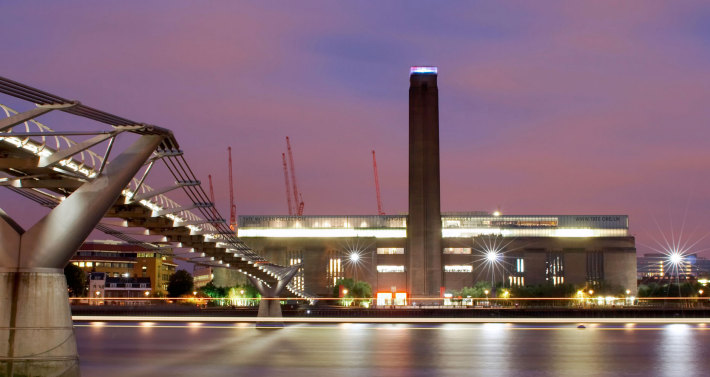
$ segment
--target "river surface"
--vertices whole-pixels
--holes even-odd
[[[551,325],[517,324],[454,324],[432,325],[382,324],[291,324],[282,329],[256,329],[253,324],[186,323],[125,323],[75,322],[82,376],[122,377],[131,376],[259,376],[581,376],[710,376],[710,326],[680,324],[658,325],[602,325],[586,324],[586,328],[578,329],[576,324]]]

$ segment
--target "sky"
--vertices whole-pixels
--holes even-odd
[[[1,75],[127,118],[168,128],[174,132],[193,169],[204,182],[210,173],[215,181],[216,202],[225,215],[229,212],[226,149],[232,147],[238,214],[287,214],[281,156],[288,135],[292,141],[298,183],[305,202],[304,214],[375,214],[377,210],[370,150],[376,149],[384,209],[389,215],[407,211],[408,147],[408,73],[411,65],[437,65],[439,70],[442,211],[500,210],[505,214],[628,214],[639,253],[651,252],[664,237],[687,241],[692,250],[709,257],[710,171],[710,3],[699,1],[348,1],[170,1],[83,1],[42,2],[38,1],[6,2],[0,7],[3,57]],[[44,209],[3,190],[0,194],[0,206],[27,227]]]

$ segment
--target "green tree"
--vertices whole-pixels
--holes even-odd
[[[198,290],[202,295],[212,298],[222,298],[227,297],[227,293],[228,289],[224,287],[219,287],[215,286],[211,281],[209,283],[202,287]]]
[[[170,276],[167,291],[168,289],[168,297],[178,297],[192,292],[194,284],[192,275],[185,270],[180,269]]]
[[[333,297],[339,297],[340,295],[340,286],[342,286],[350,292],[352,289],[355,282],[352,278],[341,278],[336,281],[334,286],[333,289]]]
[[[87,285],[87,280],[86,273],[80,268],[72,263],[69,263],[64,269],[64,273],[66,278],[69,295],[73,297],[84,297]]]
[[[358,303],[364,301],[361,299],[368,299],[372,297],[372,289],[369,283],[362,281],[356,281],[350,277],[337,280],[333,289],[333,297],[340,297],[340,286],[342,285],[347,291],[340,303],[347,306],[353,302]]]

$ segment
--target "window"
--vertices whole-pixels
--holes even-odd
[[[404,272],[405,270],[403,265],[378,265],[376,270],[380,273],[393,273]]]
[[[603,253],[599,251],[590,251],[586,253],[587,261],[587,281],[592,284],[596,284],[602,281],[604,277],[603,260]]]
[[[474,268],[470,265],[446,265],[444,266],[444,270],[445,272],[464,273],[471,273],[473,269]]]
[[[392,254],[404,254],[404,248],[377,248],[377,254],[385,254],[383,255]]]
[[[443,251],[444,254],[470,254],[472,253],[472,249],[470,248],[444,248]]]
[[[338,279],[342,279],[342,259],[334,256],[336,256],[336,251],[332,250],[329,250],[328,253],[330,257],[328,267],[326,273],[326,275],[329,286],[334,286]]]
[[[520,276],[509,276],[509,281],[511,286],[524,286],[524,277]]]
[[[561,252],[556,251],[552,251],[547,253],[546,258],[546,280],[554,285],[556,285],[564,283],[564,273],[563,256]]]
[[[519,273],[524,273],[524,259],[522,258],[516,258],[516,272]]]
[[[304,275],[303,266],[301,266],[296,274],[293,278],[291,284],[295,289],[301,290],[305,290],[304,279]],[[289,261],[290,266],[302,264],[302,254],[300,250],[296,251],[288,251]]]

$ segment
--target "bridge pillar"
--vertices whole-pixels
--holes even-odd
[[[122,191],[164,138],[158,135],[143,135],[111,162],[97,178],[82,185],[42,219],[26,231],[0,210],[0,293],[0,376],[26,375],[31,376],[80,376],[78,358],[66,283],[63,269],[75,252],[108,210],[119,197]]]
[[[295,275],[300,267],[300,265],[287,267],[284,273],[279,277],[276,283],[268,285],[262,281],[251,276],[247,276],[251,282],[258,290],[262,297],[260,301],[257,317],[262,318],[268,317],[273,318],[281,318],[282,314],[280,301],[278,299],[285,288]],[[257,326],[282,327],[284,323],[271,321],[267,322],[257,322]]]

